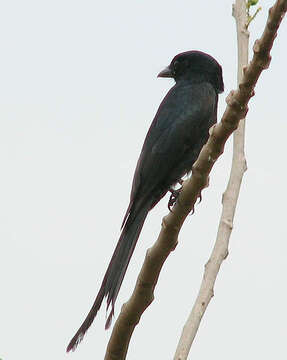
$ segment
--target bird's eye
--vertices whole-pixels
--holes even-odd
[[[179,65],[179,61],[176,60],[173,65],[175,71],[176,70],[177,70]]]

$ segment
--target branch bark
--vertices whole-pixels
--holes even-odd
[[[152,248],[148,250],[145,261],[139,275],[133,294],[127,303],[123,305],[121,312],[114,326],[106,352],[105,360],[122,360],[126,358],[129,342],[135,327],[139,321],[142,314],[153,300],[155,287],[163,264],[169,254],[176,246],[179,231],[186,217],[193,208],[197,198],[204,187],[208,185],[209,174],[216,160],[223,152],[225,143],[229,137],[238,126],[240,119],[244,118],[248,110],[247,104],[254,93],[254,88],[262,71],[267,68],[271,60],[270,51],[277,34],[277,30],[287,10],[287,0],[277,0],[275,4],[269,11],[269,16],[263,34],[260,39],[256,41],[253,48],[255,54],[250,64],[243,69],[243,78],[236,91],[232,91],[227,98],[227,107],[220,122],[211,128],[209,140],[202,150],[197,161],[193,166],[192,177],[184,183],[178,201],[171,212],[163,218],[162,229],[156,242]],[[201,311],[205,311],[208,303],[203,303]]]
[[[245,134],[245,119],[241,119],[238,127],[233,136],[233,155],[231,171],[227,187],[223,195],[222,202],[223,207],[218,229],[216,241],[210,257],[206,265],[200,289],[192,310],[184,327],[175,353],[174,360],[182,360],[186,359],[198,330],[201,320],[208,305],[214,293],[214,286],[221,264],[228,254],[229,241],[233,227],[233,221],[242,180],[244,173],[247,169],[244,150]],[[238,86],[241,82],[243,77],[243,69],[248,63],[249,33],[247,29],[247,23],[248,19],[246,5],[246,0],[236,0],[233,5],[232,12],[236,22],[238,51]]]

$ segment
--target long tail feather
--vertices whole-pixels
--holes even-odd
[[[107,296],[107,312],[110,305],[111,305],[111,310],[105,325],[105,329],[109,328],[114,312],[114,305],[120,288],[129,263],[143,225],[149,210],[150,210],[150,202],[137,211],[138,212],[133,211],[129,214],[114,252],[103,280],[101,287],[89,313],[81,326],[69,344],[66,351],[75,350],[77,346],[83,338],[86,332],[91,325],[100,307],[105,296]]]

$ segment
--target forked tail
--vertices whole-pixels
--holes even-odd
[[[66,351],[75,350],[77,346],[83,338],[86,332],[91,325],[103,301],[104,297],[107,297],[107,312],[110,305],[112,306],[107,320],[105,325],[105,329],[109,328],[114,312],[114,305],[120,288],[129,263],[143,225],[149,210],[150,210],[150,202],[137,211],[133,211],[132,209],[125,224],[118,242],[104,277],[101,287],[89,313],[81,326],[69,344]]]

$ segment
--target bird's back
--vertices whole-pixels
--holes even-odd
[[[156,114],[145,139],[143,146],[137,165],[133,181],[131,196],[131,200],[142,198],[154,194],[154,206],[166,192],[168,188],[178,181],[185,173],[189,172],[201,149],[208,137],[208,130],[217,120],[217,102],[218,96],[213,87],[207,82],[197,83],[187,82],[183,82],[176,85],[171,89],[163,100]]]

